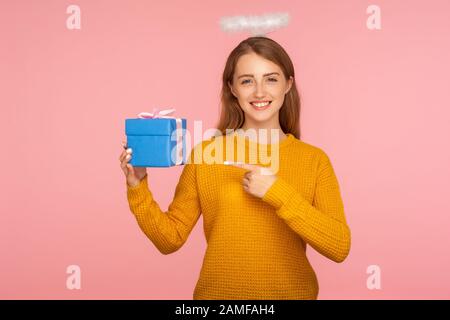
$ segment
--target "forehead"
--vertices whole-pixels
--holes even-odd
[[[253,52],[246,54],[242,55],[238,60],[235,72],[238,77],[241,74],[255,74],[255,75],[268,73],[271,72],[277,72],[282,73],[281,69],[278,65],[273,62],[262,57]]]

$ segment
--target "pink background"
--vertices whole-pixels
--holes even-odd
[[[367,1],[357,0],[335,1],[171,1],[2,1],[0,5],[0,61],[2,164],[0,215],[0,299],[48,299],[191,299],[206,247],[200,219],[187,242],[177,253],[162,256],[140,230],[127,205],[125,179],[118,160],[124,135],[124,120],[156,106],[177,108],[176,114],[188,118],[188,128],[192,131],[194,120],[203,120],[203,130],[214,127],[218,118],[221,74],[228,54],[249,33],[225,34],[217,23],[224,16],[288,12],[292,19],[290,25],[269,35],[286,49],[295,65],[297,82],[303,100],[301,126],[304,141],[322,148],[329,154],[339,179],[348,221],[352,231],[352,250],[345,263],[337,264],[309,249],[308,254],[320,281],[319,299],[336,299],[450,298],[449,212],[450,159],[449,136],[450,97],[448,93],[450,68],[449,1]],[[172,198],[182,167],[149,170],[150,188],[165,211]],[[66,289],[66,267],[73,264],[81,266],[82,290]],[[380,5],[382,30],[368,30],[366,8],[372,4]],[[81,7],[81,30],[68,30],[66,9],[72,3]],[[378,265],[381,269],[381,290],[369,290],[366,285],[368,265]]]

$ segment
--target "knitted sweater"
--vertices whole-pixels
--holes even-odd
[[[237,139],[233,140],[234,156],[226,156],[227,144],[223,136],[204,140],[193,148],[176,187],[173,199],[166,212],[161,210],[148,187],[147,174],[137,186],[131,187],[127,184],[127,196],[130,208],[140,228],[162,254],[168,254],[176,251],[184,244],[201,214],[207,246],[200,273],[193,295],[194,299],[317,299],[319,289],[316,275],[306,256],[307,244],[324,256],[336,262],[342,262],[350,251],[351,235],[346,220],[338,182],[329,158],[323,150],[302,141],[289,134],[286,138],[275,144],[262,145],[245,138],[245,161],[249,163],[251,153],[263,146],[267,147],[268,155],[272,154],[275,146],[279,153],[279,165],[277,179],[262,198],[255,197],[244,190],[241,184],[245,169],[220,163],[194,163],[193,156],[211,151],[211,145],[223,142],[223,160],[237,161]],[[218,147],[214,154],[218,155],[221,151]]]

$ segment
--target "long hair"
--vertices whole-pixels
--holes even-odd
[[[279,111],[279,119],[280,125],[284,133],[290,133],[300,140],[300,127],[299,123],[300,113],[300,97],[296,87],[294,69],[291,59],[283,48],[278,43],[271,39],[263,36],[254,36],[242,41],[230,54],[228,58],[223,72],[221,96],[221,110],[220,119],[216,127],[224,136],[226,133],[226,129],[231,129],[235,130],[241,128],[244,123],[245,117],[244,113],[239,104],[237,99],[232,93],[228,83],[232,84],[235,68],[239,58],[245,54],[253,52],[266,59],[271,61],[279,66],[283,72],[286,80],[293,76],[293,83],[289,92],[285,95],[285,99],[282,106]]]

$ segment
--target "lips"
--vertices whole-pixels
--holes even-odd
[[[253,102],[250,102],[250,103],[254,109],[259,111],[264,110],[270,107],[272,101],[257,101]]]

